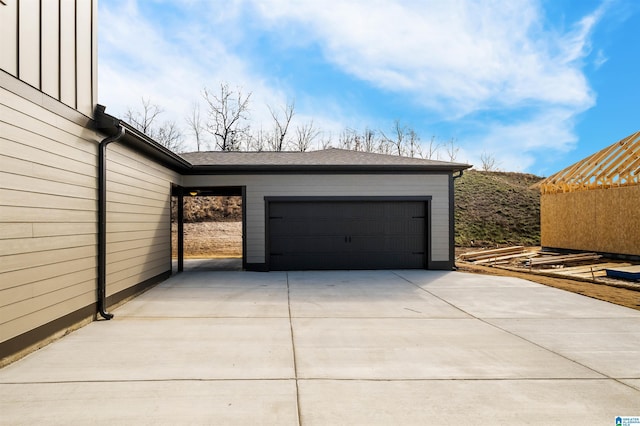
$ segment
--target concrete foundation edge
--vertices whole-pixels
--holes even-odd
[[[80,328],[96,319],[97,305],[94,303],[51,321],[38,327],[0,343],[0,368],[5,366],[39,349],[71,332]],[[170,277],[172,271],[167,271],[112,295],[107,298],[107,305],[111,307],[125,300],[141,293]]]

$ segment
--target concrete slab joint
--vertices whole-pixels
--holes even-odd
[[[115,310],[116,318],[109,322],[94,322],[0,371],[0,424],[65,423],[93,423],[98,412],[105,423],[287,424],[298,425],[343,424],[610,424],[617,415],[640,415],[640,312],[518,279],[439,271],[407,270],[391,271],[257,272],[197,270],[178,274]],[[99,340],[104,351],[95,352],[95,342]]]

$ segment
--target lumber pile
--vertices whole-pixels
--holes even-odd
[[[523,246],[508,247],[470,252],[462,254],[458,257],[458,260],[480,265],[502,265],[510,263],[514,261],[518,262],[529,268],[536,266],[558,268],[562,268],[566,271],[565,265],[594,261],[601,258],[603,256],[593,253],[561,254],[528,249]],[[588,268],[581,272],[595,272]]]
[[[614,284],[606,281],[606,277],[613,277],[640,282],[640,265],[633,265],[629,263],[613,262],[604,259],[600,260],[602,256],[596,253],[585,253],[565,254],[541,251],[537,248],[528,248],[521,246],[514,246],[495,249],[482,250],[460,254],[457,258],[458,261],[504,269],[512,271],[523,272],[587,281],[619,287],[630,288],[626,285]],[[631,289],[637,290],[637,286]]]
[[[559,275],[575,276],[583,278],[590,278],[603,277],[607,275],[606,269],[631,266],[631,263],[610,263],[600,263],[571,267],[566,267],[553,271]]]
[[[538,251],[531,251],[522,246],[512,246],[514,247],[509,247],[472,252],[464,253],[459,256],[459,260],[473,263],[474,264],[490,264],[492,265],[509,263],[510,260],[525,257],[532,257],[537,255]]]
[[[525,262],[526,266],[530,267],[544,265],[563,265],[573,263],[595,260],[600,259],[602,256],[595,253],[578,253],[576,254],[572,254],[560,255],[556,254],[527,259]]]

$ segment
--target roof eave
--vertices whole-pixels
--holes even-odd
[[[261,174],[311,174],[316,173],[320,174],[333,173],[347,174],[351,173],[392,174],[451,173],[464,170],[472,167],[471,165],[461,164],[433,165],[322,165],[296,165],[289,164],[285,165],[195,165],[189,170],[189,174]]]
[[[96,108],[94,121],[96,130],[108,136],[112,136],[118,132],[118,126],[122,126],[125,130],[125,134],[120,141],[126,145],[133,147],[137,151],[145,155],[176,172],[185,173],[189,171],[192,167],[191,163],[172,151],[158,143],[129,124],[117,118],[106,113],[104,106],[98,105]]]

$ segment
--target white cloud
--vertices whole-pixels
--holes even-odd
[[[240,57],[241,43],[259,32],[273,37],[284,46],[319,46],[327,60],[342,71],[379,89],[402,96],[437,120],[460,123],[460,134],[470,135],[468,140],[461,140],[462,149],[472,162],[482,152],[499,152],[505,167],[516,159],[526,157],[522,170],[534,163],[534,152],[545,149],[562,151],[571,148],[576,141],[572,126],[576,116],[594,105],[595,97],[582,70],[584,57],[591,51],[590,38],[608,3],[583,18],[567,31],[551,29],[537,0],[456,1],[424,0],[359,0],[328,2],[312,0],[235,0],[229,1],[159,0],[155,2],[186,9],[183,21],[158,23],[140,12],[135,0],[100,2],[100,100],[115,114],[123,114],[127,106],[138,105],[142,96],[149,96],[166,110],[166,116],[180,123],[204,85],[215,87],[223,80],[252,92],[252,115],[257,123],[269,121],[266,105],[284,105],[291,89],[256,70],[249,57]],[[297,109],[300,122],[313,116],[317,125],[337,134],[346,126],[367,125],[367,117],[344,109],[337,101],[310,99],[303,93],[296,96],[305,109]],[[478,125],[471,120],[477,113],[499,111],[503,120],[490,119]],[[518,118],[507,118],[512,110]]]
[[[544,153],[555,152],[555,156],[565,154],[574,148],[578,138],[573,131],[574,121],[574,112],[567,109],[553,108],[521,121],[507,124],[489,123],[488,127],[476,140],[467,142],[462,148],[466,156],[464,160],[472,164],[477,168],[481,167],[481,157],[483,153],[493,156],[497,161],[497,168],[512,171],[524,171],[533,166],[536,160],[534,153]]]
[[[451,2],[425,1],[360,0],[331,4],[315,1],[259,0],[256,6],[275,28],[280,25],[299,25],[311,31],[322,46],[327,58],[351,74],[388,90],[412,92],[427,106],[441,111],[450,116],[461,116],[479,109],[509,107],[531,102],[561,104],[583,109],[593,105],[593,96],[576,60],[583,56],[591,29],[602,13],[601,9],[584,18],[569,34],[556,34],[543,30],[544,18],[537,2],[508,0],[488,2],[462,1]]]

